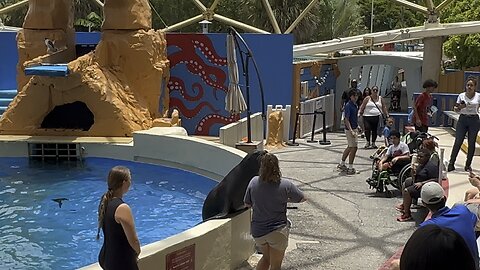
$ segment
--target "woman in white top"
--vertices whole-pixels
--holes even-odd
[[[377,148],[375,144],[378,135],[378,131],[379,121],[385,119],[389,117],[387,109],[383,101],[382,97],[377,94],[379,90],[377,86],[373,86],[371,90],[371,95],[366,97],[360,107],[359,112],[360,116],[363,116],[363,120],[365,131],[365,135],[367,142],[365,146],[366,149]]]
[[[454,111],[460,113],[459,119],[456,126],[455,142],[452,151],[448,167],[448,171],[452,171],[455,170],[454,165],[459,151],[466,135],[468,132],[468,148],[467,159],[465,165],[465,171],[472,171],[471,165],[475,149],[476,138],[480,128],[479,110],[480,98],[480,94],[476,92],[477,84],[477,80],[473,78],[469,78],[466,83],[466,91],[458,95],[457,101],[454,107]]]

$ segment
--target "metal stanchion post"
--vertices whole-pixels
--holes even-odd
[[[322,114],[323,124],[323,140],[318,142],[321,145],[329,145],[332,143],[326,139],[326,113],[327,112],[323,111],[320,113]]]
[[[306,141],[309,143],[315,143],[319,141],[314,140],[315,130],[315,129],[317,114],[317,112],[314,112],[313,115],[313,121],[311,133],[311,139]]]
[[[295,142],[296,137],[296,133],[299,120],[299,117],[300,115],[297,111],[295,120],[294,129],[293,138],[291,142],[287,142],[287,145],[292,146],[299,146],[299,144]]]

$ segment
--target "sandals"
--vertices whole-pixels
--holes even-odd
[[[405,222],[413,220],[412,216],[410,215],[412,214],[406,214],[404,212],[401,216],[397,217],[397,221],[400,222]]]

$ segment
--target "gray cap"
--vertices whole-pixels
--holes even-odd
[[[428,204],[435,204],[440,202],[444,197],[444,191],[441,185],[436,182],[428,182],[422,186],[421,193],[421,198],[423,203]]]

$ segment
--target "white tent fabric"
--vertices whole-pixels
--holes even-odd
[[[229,82],[228,91],[225,100],[225,109],[232,114],[238,114],[247,110],[247,106],[239,85],[239,74],[236,55],[235,44],[234,38],[232,34],[227,34],[227,59]]]

